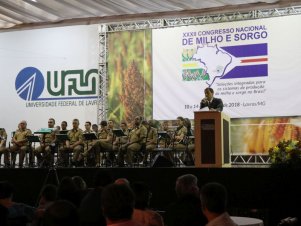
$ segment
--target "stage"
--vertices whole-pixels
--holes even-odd
[[[15,187],[14,201],[23,202],[31,205],[35,205],[40,190],[44,183],[56,183],[56,175],[60,181],[64,176],[79,176],[83,177],[89,187],[93,187],[93,177],[98,170],[106,169],[111,171],[112,175],[116,178],[125,177],[131,182],[136,181],[145,181],[150,187],[153,194],[151,202],[151,206],[155,209],[164,211],[167,205],[175,199],[174,187],[176,178],[181,175],[191,173],[198,177],[200,186],[208,182],[216,181],[222,183],[227,187],[229,195],[229,209],[232,215],[251,215],[263,218],[264,222],[269,225],[274,225],[278,223],[280,219],[290,216],[294,217],[301,213],[301,187],[300,183],[301,175],[301,169],[250,168],[205,168],[183,167],[180,168],[171,167],[167,168],[57,168],[54,170],[35,168],[10,169],[4,168],[0,168],[0,180],[9,180]]]

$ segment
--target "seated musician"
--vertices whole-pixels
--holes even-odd
[[[10,148],[11,155],[12,157],[12,161],[13,167],[15,166],[16,156],[17,153],[19,153],[19,162],[18,164],[20,168],[23,167],[24,158],[27,151],[31,150],[30,149],[28,141],[26,137],[32,135],[32,133],[30,129],[27,129],[27,122],[24,120],[22,120],[19,124],[17,129],[12,139],[12,145]]]
[[[129,130],[126,122],[124,121],[123,120],[120,124],[120,128],[124,134],[125,136],[120,137],[116,137],[114,140],[113,145],[113,149],[114,151],[118,151],[121,145],[126,144],[128,142],[128,138]]]
[[[117,160],[120,167],[124,167],[124,155],[126,155],[126,159],[125,159],[128,165],[131,166],[133,162],[133,157],[135,152],[137,152],[141,149],[142,145],[145,145],[145,141],[147,134],[147,129],[141,124],[142,120],[142,117],[136,116],[134,122],[134,126],[132,130],[130,131],[128,141],[126,144],[121,145],[118,155],[118,159]]]
[[[83,165],[83,160],[87,165],[89,155],[89,151],[95,142],[97,140],[86,140],[84,136],[84,152],[81,154],[80,155],[78,161],[79,161],[79,165]],[[85,124],[85,131],[82,133],[86,134],[93,133],[96,135],[97,138],[98,133],[91,129],[91,123],[90,121],[86,121]],[[95,163],[94,164],[95,166]]]
[[[184,118],[185,122],[184,121],[184,126],[186,126],[187,130],[187,134],[186,138],[185,143],[187,147],[187,152],[185,156],[184,155],[183,163],[184,161],[187,166],[187,164],[191,165],[194,164],[194,148],[195,150],[194,138],[193,133],[191,127],[191,122],[188,118]]]
[[[68,140],[66,140],[66,145],[62,147],[60,147],[59,152],[59,158],[61,163],[66,166],[66,165],[68,165],[67,161],[69,152],[73,152],[71,163],[74,166],[78,165],[77,164],[80,153],[83,152],[83,132],[79,127],[79,120],[74,118],[72,123],[73,127],[72,129],[68,131],[67,136],[68,136]]]
[[[96,167],[99,167],[100,165],[100,153],[103,153],[112,151],[112,139],[113,135],[111,130],[107,128],[108,124],[107,121],[101,121],[100,125],[100,129],[98,132],[98,140],[94,141],[93,145],[91,147],[88,151],[88,153],[94,152],[96,156]]]
[[[173,134],[173,132],[169,127],[168,121],[163,121],[161,125],[160,132],[166,132],[166,135],[162,136],[158,136],[158,147],[164,147],[164,148],[168,147],[171,143],[171,138]]]
[[[146,127],[147,131],[146,147],[146,151],[145,151],[143,159],[143,163],[146,164],[147,162],[148,156],[150,152],[151,154],[156,147],[157,145],[158,136],[157,129],[156,129],[152,126],[152,122],[151,120],[149,121],[142,121],[142,125]]]
[[[53,157],[51,153],[53,150],[54,152],[55,144],[55,137],[56,131],[54,128],[55,124],[55,119],[51,118],[49,118],[48,121],[48,128],[54,129],[52,131],[53,132],[41,134],[40,139],[41,142],[39,147],[38,147],[34,150],[34,154],[36,157],[38,166],[41,166],[42,162],[44,166],[45,165],[50,165],[53,161]],[[43,156],[42,158],[42,154],[43,152]],[[42,161],[43,159],[44,161],[44,162]]]
[[[174,131],[173,130],[169,128],[169,122],[167,121],[163,121],[158,132],[158,148],[167,148],[171,150],[172,147],[171,142],[172,144],[172,140],[174,133]],[[164,156],[172,162],[173,162],[173,153],[170,151],[164,151],[163,154]]]
[[[4,155],[4,161],[5,167],[9,167],[10,165],[10,160],[9,151],[7,147],[6,149],[7,134],[4,128],[0,128],[0,157],[3,153]]]
[[[185,141],[187,133],[187,129],[184,125],[185,121],[184,118],[179,116],[178,118],[177,116],[177,125],[178,125],[175,132],[172,145],[175,151],[184,151],[186,150],[186,146]]]

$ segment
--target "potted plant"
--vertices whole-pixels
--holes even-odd
[[[269,149],[269,154],[271,162],[271,166],[274,167],[283,167],[296,168],[300,168],[301,166],[301,142],[297,140],[285,140],[281,141],[275,146]]]

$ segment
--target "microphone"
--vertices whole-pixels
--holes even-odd
[[[206,97],[204,98],[203,98],[201,102],[205,104],[206,103],[208,103],[208,99]]]

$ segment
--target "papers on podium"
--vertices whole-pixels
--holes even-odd
[[[204,108],[198,110],[201,111],[210,111],[208,107],[204,107]]]

